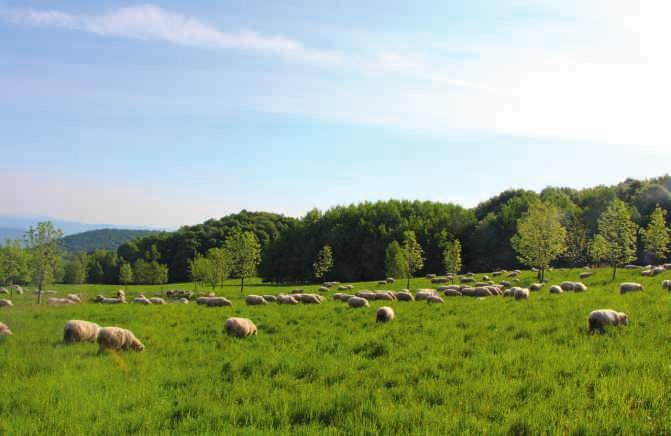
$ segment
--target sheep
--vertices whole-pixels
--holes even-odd
[[[459,291],[455,289],[453,289],[449,288],[451,289],[446,289],[444,292],[444,296],[447,297],[458,296],[462,296],[462,293]]]
[[[398,301],[402,301],[411,302],[415,300],[413,296],[410,292],[406,292],[402,291],[396,294]]]
[[[209,307],[217,307],[232,306],[232,302],[224,297],[208,297],[207,301],[204,303]]]
[[[277,301],[277,297],[273,295],[263,295],[263,298],[268,302],[275,302]]]
[[[668,264],[661,265],[663,266],[665,270],[671,270],[671,263],[666,263]]]
[[[376,313],[376,322],[384,322],[382,323],[388,322],[394,320],[395,316],[395,312],[394,311],[391,307],[383,306],[378,309]]]
[[[10,293],[8,289],[3,287],[0,287],[0,294],[5,294],[9,295]]]
[[[360,291],[355,294],[355,296],[368,300],[374,300],[376,299],[376,295],[375,292],[367,291]]]
[[[246,304],[249,305],[266,305],[267,301],[261,296],[255,295],[248,295],[245,300]]]
[[[86,321],[78,320],[70,320],[65,324],[63,336],[63,342],[67,344],[78,342],[90,342],[95,343],[101,329],[98,324]]]
[[[560,288],[561,287],[563,291],[573,291],[575,286],[575,283],[573,282],[565,281],[560,284]]]
[[[184,297],[180,298],[179,297],[176,301],[175,299],[175,303],[185,304],[189,304],[189,299]]]
[[[0,322],[0,337],[13,335],[13,333],[5,323]]]
[[[610,309],[593,310],[589,315],[588,319],[589,329],[589,333],[593,333],[598,330],[601,333],[605,333],[604,327],[607,325],[619,326],[617,325],[629,325],[629,320],[628,315],[622,312],[617,312]]]
[[[513,297],[516,288],[510,288],[504,290],[502,295],[504,298],[509,297]]]
[[[627,264],[629,265],[625,265],[624,269],[631,270],[637,269],[641,268],[637,265]]]
[[[118,290],[116,294],[117,298],[125,298],[125,294],[124,290]]]
[[[648,269],[641,271],[641,275],[644,276],[652,276],[653,274],[652,270]]]
[[[397,297],[392,293],[388,291],[379,291],[375,293],[375,299],[377,300],[396,301]]]
[[[337,290],[341,291],[345,291],[350,289],[345,285],[340,285],[342,286],[338,286]]]
[[[0,299],[0,307],[12,307],[13,305],[12,301],[7,299]]]
[[[641,284],[637,283],[632,283],[626,282],[620,284],[620,294],[622,295],[631,292],[636,292],[643,291],[643,287]]]
[[[231,337],[242,338],[257,335],[257,328],[251,320],[244,318],[235,317],[231,317],[226,320],[224,324],[224,330],[227,335]]]
[[[662,289],[664,290],[671,291],[671,280],[664,280],[662,283]]]
[[[291,295],[278,295],[277,300],[278,304],[295,304],[293,305],[300,303]]]
[[[587,291],[588,287],[581,282],[575,282],[573,291],[577,293]]]
[[[461,277],[460,280],[461,283],[471,283],[476,281],[471,277]]]
[[[529,286],[529,290],[532,292],[536,292],[541,290],[545,285],[544,283],[534,283]]]
[[[562,286],[554,285],[550,287],[549,292],[552,294],[561,294],[563,293],[563,289],[560,287]]]
[[[509,287],[513,284],[510,282],[505,280],[500,282],[500,286],[505,287]]]
[[[98,295],[95,300],[97,303],[106,304],[125,304],[126,302],[125,297],[109,298],[105,297],[101,295]]]
[[[354,296],[347,301],[348,305],[352,308],[356,308],[369,307],[369,305],[368,300],[360,297]]]
[[[652,269],[652,275],[655,276],[662,273],[666,271],[665,267],[663,266],[657,266]]]
[[[150,305],[153,303],[142,294],[140,294],[140,296],[136,298],[135,298],[131,301],[136,304]]]
[[[415,300],[419,301],[426,300],[432,295],[435,295],[435,291],[432,289],[421,289],[416,292],[415,296]]]
[[[385,285],[387,284],[386,280],[381,280],[376,283],[379,285]]]
[[[99,330],[97,338],[97,342],[99,346],[99,353],[101,353],[108,349],[114,350],[125,351],[131,349],[137,352],[144,352],[145,347],[130,330],[117,327],[106,327]]]
[[[517,277],[520,273],[517,271],[514,271],[510,272],[507,276],[507,277],[512,278]]]
[[[485,281],[489,281],[490,279],[491,278],[487,275],[483,275],[482,280]]]
[[[530,294],[530,290],[528,289],[523,289],[519,288],[515,290],[514,294],[514,298],[515,300],[528,299]]]
[[[304,304],[320,304],[323,302],[323,298],[319,295],[313,294],[304,294],[302,295],[301,296],[301,302]]]
[[[395,278],[391,277],[387,277],[386,279],[386,283],[388,284],[392,284],[396,282]]]
[[[448,278],[444,277],[437,277],[435,278],[434,278],[430,281],[434,284],[439,284],[446,283],[449,281]]]
[[[53,306],[64,305],[75,304],[75,302],[69,299],[65,298],[48,297],[47,301],[47,305]]]
[[[579,276],[580,279],[585,279],[590,277],[594,275],[594,272],[582,272],[584,273],[580,273]]]
[[[329,287],[323,286],[318,288],[319,292],[329,292]]]
[[[73,294],[68,294],[64,297],[76,303],[80,303],[81,301],[81,299],[79,295]]]
[[[347,299],[351,298],[351,295],[343,293],[335,293],[332,298],[337,301],[347,301]]]
[[[152,304],[157,305],[162,305],[166,304],[165,300],[163,298],[157,297],[152,297],[149,299]]]
[[[444,304],[444,300],[438,295],[437,294],[433,294],[429,296],[428,297],[426,300],[428,304],[432,304],[436,303],[440,304]]]
[[[170,299],[179,299],[184,298],[189,299],[189,300],[193,298],[194,294],[192,291],[176,290],[170,290],[166,291],[166,296]],[[210,296],[214,296],[214,293],[213,295]]]
[[[426,277],[426,279],[432,279],[436,278],[436,274],[427,274]]]
[[[503,273],[503,271],[496,271],[492,273],[492,276],[495,277],[501,276]]]

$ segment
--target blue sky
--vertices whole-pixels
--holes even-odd
[[[539,189],[549,185],[578,187],[665,174],[671,153],[667,103],[671,98],[671,63],[666,46],[671,34],[666,22],[671,6],[661,1],[507,1],[352,1],[324,2],[290,1],[97,2],[0,0],[0,169],[10,182],[0,185],[0,213],[44,215],[87,222],[175,227],[246,209],[274,211],[298,216],[310,209],[387,198],[428,199],[472,206],[508,187]]]

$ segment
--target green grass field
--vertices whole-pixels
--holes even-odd
[[[477,299],[464,297],[446,298],[446,304],[372,302],[369,309],[352,309],[331,299],[322,305],[246,307],[234,281],[216,292],[233,299],[234,307],[208,308],[194,304],[157,306],[84,304],[57,308],[34,305],[34,295],[14,297],[15,307],[0,309],[0,318],[15,334],[0,341],[0,434],[270,434],[518,434],[671,434],[671,294],[661,290],[661,280],[671,278],[671,271],[651,279],[623,270],[612,284],[609,270],[599,270],[595,276],[584,281],[590,288],[585,294],[549,295],[547,286],[525,302],[499,297]],[[62,345],[62,327],[71,318],[130,328],[147,347],[144,353],[97,354],[96,344]],[[609,307],[630,314],[631,325],[609,329],[605,335],[588,335],[586,318],[590,310]],[[259,328],[258,336],[242,340],[230,339],[222,333],[224,320],[230,316],[250,317]],[[118,286],[53,286],[61,292],[112,293]],[[393,305],[397,320],[385,325],[375,323],[375,309],[382,305]],[[276,294],[293,288],[251,282],[245,293]],[[192,289],[191,283],[161,287],[126,286],[129,298],[142,291],[149,296],[163,288]],[[620,281],[641,281],[646,291],[620,296],[617,289]],[[549,284],[578,279],[578,270],[548,272]],[[411,288],[432,287],[427,279],[415,279]],[[357,283],[354,290],[379,289],[372,283]],[[524,272],[521,285],[531,283],[534,274]],[[405,282],[383,288],[401,289]],[[316,291],[317,286],[302,286],[307,291]]]

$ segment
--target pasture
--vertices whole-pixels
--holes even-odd
[[[353,309],[330,298],[323,305],[285,305],[245,306],[236,280],[215,291],[233,301],[233,307],[209,308],[190,303],[160,306],[83,304],[63,307],[36,306],[34,295],[14,296],[15,307],[0,308],[0,318],[15,334],[0,340],[0,434],[377,434],[526,434],[549,433],[576,434],[671,434],[671,294],[661,289],[661,281],[671,278],[671,270],[653,278],[640,276],[639,271],[620,271],[615,282],[610,282],[610,270],[597,270],[593,277],[582,280],[590,289],[584,293],[548,294],[549,285],[565,280],[577,281],[581,269],[547,272],[550,283],[523,302],[498,296],[485,298],[451,297],[442,305],[419,302],[371,302],[371,308]],[[69,318],[130,328],[146,346],[145,353],[99,353],[95,344],[62,345],[62,328]],[[632,320],[628,327],[609,328],[604,336],[587,334],[587,314],[602,307],[627,312]],[[253,319],[259,330],[258,336],[242,340],[229,338],[222,332],[224,321],[232,315]],[[91,285],[51,287],[60,293],[73,292],[92,297],[100,293],[111,295],[119,286]],[[192,284],[125,287],[129,300],[141,292],[150,297],[164,289],[194,289]],[[261,284],[257,280],[246,286],[245,294],[278,294],[296,287]],[[375,310],[384,304],[395,308],[396,320],[387,324],[375,324]],[[634,281],[644,284],[645,292],[618,294],[619,282]],[[406,282],[383,286],[356,282],[353,292],[365,289],[401,290]],[[437,287],[427,279],[413,279],[411,289]],[[522,272],[520,285],[533,283],[534,273]],[[319,285],[300,286],[316,294]]]

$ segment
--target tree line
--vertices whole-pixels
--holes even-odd
[[[214,286],[227,278],[240,278],[242,286],[250,275],[258,275],[268,282],[358,281],[383,279],[388,276],[403,278],[430,273],[456,273],[466,270],[475,272],[534,266],[542,277],[547,266],[580,266],[590,263],[611,265],[615,274],[618,267],[630,262],[645,264],[668,261],[668,228],[671,205],[671,176],[645,180],[629,179],[615,186],[600,186],[579,190],[549,187],[539,193],[525,190],[508,190],[470,209],[453,204],[394,200],[335,207],[326,211],[312,210],[299,219],[270,213],[245,211],[193,226],[185,226],[174,232],[155,233],[123,244],[115,251],[99,250],[91,253],[71,255],[55,263],[52,274],[56,280],[72,283],[155,283],[195,281],[199,284]],[[22,250],[16,243],[8,243],[1,253]],[[250,248],[247,257],[235,257],[243,245]],[[11,280],[25,282],[26,276],[13,274]],[[6,283],[8,275],[1,272],[0,280]]]

